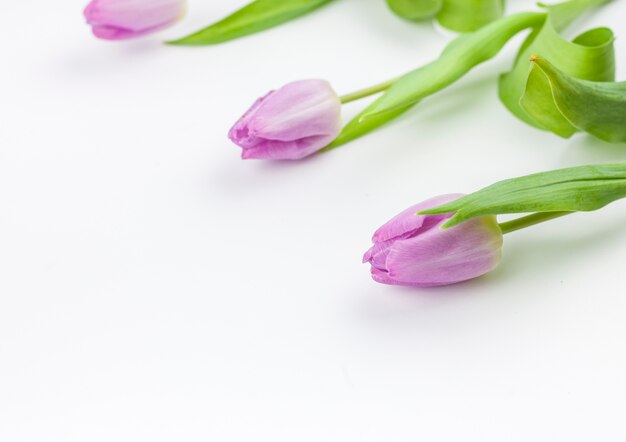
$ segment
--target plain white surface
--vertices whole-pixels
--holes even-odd
[[[507,236],[503,265],[489,276],[461,285],[428,291],[375,285],[360,259],[375,228],[405,207],[438,193],[474,191],[499,179],[566,166],[625,160],[626,145],[610,145],[581,134],[567,141],[531,128],[513,118],[498,102],[495,77],[510,67],[517,42],[448,90],[433,97],[393,124],[335,152],[298,163],[243,162],[225,135],[230,126],[259,94],[298,78],[328,78],[341,94],[386,79],[433,59],[449,39],[429,26],[405,23],[390,14],[382,0],[343,0],[292,24],[233,43],[207,48],[165,47],[158,42],[193,31],[245,2],[192,2],[187,21],[157,36],[121,44],[96,41],[82,21],[80,0],[2,2],[0,93],[2,117],[0,132],[0,440],[8,442],[187,441],[395,441],[566,442],[626,440],[626,271],[626,202],[617,202],[600,212],[576,215]],[[599,24],[615,28],[619,79],[626,79],[626,3],[618,1],[578,25],[577,32]],[[532,8],[532,1],[511,0],[511,11]],[[348,105],[345,117],[355,115],[362,103]]]

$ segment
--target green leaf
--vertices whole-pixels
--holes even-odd
[[[477,65],[494,57],[513,36],[522,31],[530,28],[534,30],[521,49],[518,59],[529,51],[537,36],[546,29],[552,29],[558,37],[557,29],[562,29],[588,9],[612,0],[571,0],[548,7],[548,13],[520,13],[501,18],[472,33],[459,36],[446,47],[438,59],[399,78],[386,92],[346,125],[337,139],[326,150],[332,149],[366,134],[399,116],[423,99],[445,88],[462,77]],[[582,34],[575,42],[578,46],[583,43],[589,44],[602,38],[599,31]],[[545,28],[549,12],[552,26]],[[522,95],[521,90],[516,99],[517,103]],[[523,83],[528,75],[528,64]],[[593,56],[584,60],[593,62]],[[524,61],[528,63],[528,56]]]
[[[168,44],[183,45],[209,45],[221,43],[268,29],[289,21],[306,14],[334,0],[256,0],[220,21],[195,33],[177,40],[168,42]]]
[[[391,10],[399,16],[405,19],[413,21],[420,21],[434,17],[442,8],[444,0],[387,0],[387,3]]]
[[[562,136],[566,137],[577,131],[585,131],[607,142],[626,142],[626,82],[594,82],[576,79],[559,70],[542,57],[531,57],[533,64],[521,103],[522,108],[544,128]],[[547,94],[544,89],[546,82],[548,86]]]
[[[460,32],[471,32],[501,17],[504,12],[504,0],[387,0],[389,7],[400,17],[413,21],[419,21],[436,17],[440,24],[449,29]]]
[[[370,132],[396,118],[410,109],[412,105],[389,112],[375,116],[366,120],[361,120],[362,117],[367,114],[376,103],[373,103],[365,109],[348,123],[342,130],[340,134],[331,144],[324,148],[321,152],[325,152],[333,149],[345,144]]]
[[[503,18],[486,26],[475,32],[457,37],[446,47],[438,59],[401,77],[378,101],[371,111],[362,117],[363,120],[380,113],[380,114],[415,104],[424,98],[452,84],[470,71],[475,66],[494,57],[513,36],[525,29],[539,25],[544,22],[546,15],[542,13],[531,13],[514,14]]]
[[[505,0],[444,0],[443,7],[437,17],[440,24],[448,29],[459,32],[469,32],[477,30],[503,16],[505,8]]]
[[[613,81],[615,77],[615,67],[613,41],[613,34],[609,29],[600,28],[587,31],[571,41],[565,39],[558,33],[590,3],[601,4],[608,0],[580,0],[548,7],[550,15],[540,30],[530,35],[517,56],[513,70],[501,77],[499,85],[500,99],[511,112],[525,122],[538,128],[550,130],[563,137],[570,137],[577,129],[566,121],[553,103],[544,98],[552,95],[548,78],[531,68],[529,60],[532,55],[538,54],[547,59],[559,70],[572,77],[596,82]],[[521,105],[522,98],[530,108],[532,100],[536,101],[534,116],[527,112]],[[545,116],[543,124],[535,118],[541,114]]]
[[[541,24],[545,19],[545,13],[520,13],[503,18],[484,27],[478,31],[458,37],[449,44],[438,59],[401,77],[382,95],[344,127],[337,140],[329,146],[326,150],[339,146],[366,134],[399,116],[422,99],[450,85],[470,71],[474,66],[495,56],[511,37],[524,29]]]
[[[605,165],[585,166],[545,172],[502,181],[452,202],[423,212],[421,214],[434,214],[455,213],[443,227],[448,228],[477,217],[489,215],[532,213],[590,211],[599,209],[616,200],[626,197],[626,163]]]

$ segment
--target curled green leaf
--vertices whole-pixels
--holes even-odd
[[[626,142],[626,82],[595,82],[576,79],[562,72],[542,57],[531,57],[533,64],[526,87],[526,90],[520,102],[523,109],[539,124],[544,128],[562,136],[567,137],[577,131],[585,131],[603,140],[610,142]],[[546,81],[549,89],[547,94],[541,94]]]
[[[182,45],[211,45],[221,43],[265,30],[280,25],[310,12],[334,0],[256,0],[222,20],[195,33],[177,40],[168,42],[169,44]]]
[[[432,214],[455,213],[443,227],[448,228],[477,217],[489,215],[562,212],[591,211],[599,209],[614,201],[626,197],[626,163],[618,164],[584,166],[539,173],[502,181],[447,204],[422,212],[424,214]]]
[[[558,33],[577,15],[578,10],[573,7],[584,7],[583,0],[570,3],[549,7],[550,15],[541,28],[528,37],[517,57],[513,70],[501,77],[499,85],[499,96],[504,105],[516,116],[527,123],[536,127],[551,130],[561,136],[569,137],[577,130],[562,117],[555,104],[545,99],[551,95],[549,79],[535,70],[530,70],[529,59],[532,55],[538,54],[547,59],[559,70],[568,75],[578,79],[599,82],[613,81],[615,77],[615,67],[613,41],[614,35],[608,28],[599,28],[588,31],[569,42]],[[553,122],[546,127],[523,108],[520,100],[522,96],[529,107],[533,100],[538,101],[534,107],[536,111],[540,109],[545,123],[550,118]],[[606,0],[585,0],[589,3],[606,3]],[[533,116],[537,117],[539,113],[535,112]]]

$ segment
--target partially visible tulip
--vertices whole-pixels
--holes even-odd
[[[84,10],[84,14],[88,24],[92,26],[92,31],[96,37],[108,40],[120,40],[133,38],[154,32],[169,26],[182,18],[186,11],[186,0],[92,0]]]
[[[474,219],[445,230],[440,228],[453,214],[437,215],[417,215],[417,212],[438,206],[460,198],[463,194],[440,196],[410,207],[377,230],[373,237],[374,246],[364,255],[363,262],[370,262],[373,279],[379,283],[420,287],[448,285],[478,277],[493,270],[500,262],[503,236],[495,217],[489,216]]]
[[[242,159],[250,159],[297,160],[313,154],[328,145],[337,137],[341,129],[341,101],[328,82],[323,80],[303,80],[290,83],[258,100],[232,128],[228,136],[232,141],[243,149]]]

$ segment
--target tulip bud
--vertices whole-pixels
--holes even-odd
[[[92,26],[92,31],[96,37],[108,40],[120,40],[133,38],[154,32],[164,28],[178,21],[184,14],[186,10],[186,0],[92,0],[84,10],[84,14],[88,24]]]
[[[372,278],[379,283],[420,287],[426,287],[446,285],[468,280],[492,271],[500,262],[503,236],[495,217],[491,216],[476,218],[445,230],[440,228],[453,214],[435,215],[417,215],[418,212],[444,204],[457,199],[463,195],[442,195],[411,207],[388,222],[375,232],[373,239],[374,246],[364,255],[363,262],[370,262]]]
[[[250,159],[297,160],[313,154],[328,145],[337,137],[341,129],[341,101],[328,82],[323,80],[303,80],[290,83],[258,100],[232,128],[228,136],[232,141],[243,149],[242,159]]]

